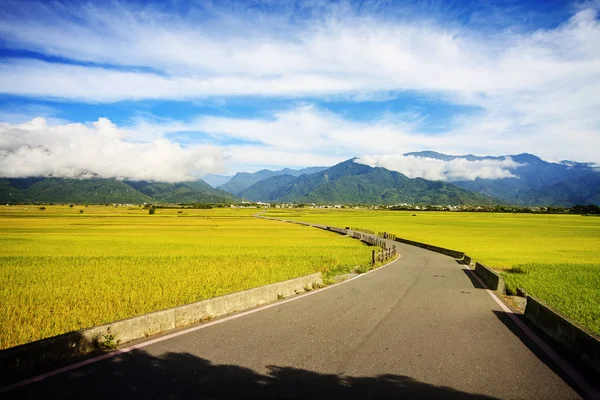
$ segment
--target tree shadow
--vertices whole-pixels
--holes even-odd
[[[412,398],[435,399],[493,399],[491,397],[463,392],[447,387],[431,385],[406,376],[388,374],[371,377],[356,377],[333,374],[325,374],[296,368],[270,365],[264,367],[263,373],[237,365],[220,365],[187,353],[166,353],[159,358],[139,349],[71,372],[59,375],[3,394],[10,398],[78,398],[111,400],[115,398],[200,399],[238,399],[243,398],[276,399],[401,399]]]
[[[0,388],[29,377],[47,372],[104,354],[99,348],[96,340],[92,340],[76,331],[24,344],[0,351]]]

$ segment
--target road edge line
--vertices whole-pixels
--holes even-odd
[[[379,267],[358,275],[351,278],[313,291],[275,302],[235,314],[227,316],[169,334],[120,349],[69,365],[29,378],[16,382],[0,388],[0,393],[4,393],[57,375],[71,371],[136,350],[177,337],[185,335],[203,329],[239,318],[284,304],[317,294],[354,280],[387,267],[400,260],[402,256],[398,255],[398,257],[390,262]]]
[[[479,283],[489,295],[510,318],[527,337],[532,340],[541,351],[545,353],[554,364],[563,371],[580,390],[590,399],[600,399],[600,393],[588,383],[588,381],[549,345],[536,334],[525,324],[508,307],[479,277],[468,265],[463,266]]]

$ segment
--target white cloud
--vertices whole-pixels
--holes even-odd
[[[212,172],[221,172],[223,168],[223,159],[221,151],[217,148],[209,146],[200,146],[185,148],[162,137],[151,142],[135,143],[127,141],[128,131],[119,128],[108,119],[102,118],[90,125],[78,124],[49,125],[43,118],[37,118],[27,123],[16,125],[5,123],[0,124],[0,177],[11,177],[47,176],[73,178],[88,178],[94,176],[104,178],[114,177],[141,180],[150,180],[171,182],[193,180],[204,174]]]
[[[398,20],[355,14],[348,10],[322,7],[300,23],[286,17],[244,12],[220,14],[217,9],[209,18],[201,19],[165,15],[153,9],[134,10],[114,2],[109,7],[42,5],[25,9],[16,2],[0,16],[0,36],[7,45],[97,65],[77,65],[5,58],[0,65],[0,93],[93,102],[112,102],[122,100],[167,99],[185,100],[210,97],[261,96],[296,98],[319,98],[336,95],[353,100],[391,96],[397,91],[407,91],[461,105],[475,106],[480,112],[454,117],[445,132],[431,136],[418,120],[404,116],[387,116],[361,123],[309,106],[280,111],[265,119],[202,116],[194,121],[140,125],[129,136],[162,138],[165,133],[189,130],[210,133],[218,144],[228,138],[259,142],[264,145],[228,147],[231,160],[248,158],[249,150],[261,155],[256,165],[288,159],[287,165],[302,163],[293,158],[315,154],[304,162],[341,160],[359,154],[394,154],[427,148],[449,153],[514,154],[526,151],[548,158],[600,162],[600,72],[600,25],[594,3],[586,3],[568,21],[555,28],[523,33],[500,31],[484,34],[455,25],[416,18]],[[34,10],[41,15],[28,14],[28,10]]]
[[[516,168],[524,165],[513,161],[509,156],[503,160],[485,160],[469,161],[465,159],[455,159],[447,161],[424,157],[397,155],[385,155],[381,156],[364,156],[354,161],[374,167],[380,167],[399,172],[410,178],[422,178],[435,181],[471,181],[478,178],[485,179],[490,179],[519,178],[515,173]]]
[[[392,148],[399,149],[419,150],[418,145],[432,146],[440,140],[414,131],[418,124],[408,116],[403,115],[401,120],[392,114],[375,121],[358,122],[345,119],[339,115],[310,104],[301,104],[296,107],[276,112],[270,116],[262,119],[201,116],[188,122],[179,121],[153,124],[145,121],[140,121],[129,129],[135,132],[160,132],[166,135],[178,132],[200,132],[211,137],[215,144],[224,146],[233,161],[241,160],[249,161],[254,158],[254,163],[280,165],[313,165],[311,161],[327,165],[344,160],[365,152],[378,153],[387,152]],[[242,145],[228,145],[231,141],[247,143]]]
[[[140,136],[162,134],[167,135],[178,132],[200,132],[211,139],[213,144],[223,147],[228,159],[227,164],[230,171],[234,172],[249,165],[272,166],[276,167],[291,166],[331,165],[356,156],[367,155],[392,156],[425,149],[431,149],[448,154],[511,155],[527,152],[533,153],[547,160],[599,161],[596,148],[600,148],[600,135],[593,135],[593,129],[585,127],[586,122],[570,121],[580,126],[567,135],[561,129],[565,124],[552,119],[537,127],[524,123],[518,119],[512,121],[490,115],[456,121],[453,127],[446,132],[434,135],[422,133],[420,129],[421,119],[420,115],[399,115],[387,114],[373,120],[363,121],[354,121],[337,114],[309,104],[301,104],[293,108],[276,112],[264,118],[245,118],[201,116],[187,122],[178,121],[157,123],[139,121],[129,129]]]
[[[2,87],[5,93],[107,101],[142,98],[176,98],[241,95],[298,96],[330,94],[349,94],[401,90],[414,90],[441,93],[466,102],[473,100],[472,94],[498,95],[516,91],[551,91],[567,84],[580,85],[599,75],[600,31],[595,8],[591,6],[581,10],[562,26],[553,30],[542,30],[528,34],[501,33],[487,36],[458,27],[449,28],[430,20],[397,21],[330,10],[301,24],[273,17],[265,23],[263,14],[218,16],[204,23],[154,12],[132,11],[123,6],[103,8],[91,6],[56,8],[45,6],[42,17],[12,13],[9,7],[0,23],[0,35],[11,45],[80,61],[134,67],[134,71],[126,72],[96,67],[36,62],[10,61],[4,63]],[[149,67],[166,75],[140,71],[139,67]]]
[[[295,97],[349,93],[363,89],[359,82],[352,82],[344,79],[313,74],[289,74],[284,77],[267,77],[263,78],[240,76],[163,76],[151,73],[114,70],[97,67],[59,64],[35,60],[11,59],[0,64],[0,92],[26,96],[76,100],[92,102],[113,102],[122,100],[173,99],[181,100],[217,96],[242,96],[247,95]]]

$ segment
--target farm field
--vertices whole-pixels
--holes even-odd
[[[341,209],[271,209],[267,215],[272,217],[325,224],[340,227],[353,227],[393,233],[400,237],[465,252],[474,259],[501,272],[510,290],[521,286],[529,293],[539,298],[595,333],[600,335],[600,218],[575,215],[509,214],[446,212],[417,212]]]
[[[88,206],[47,206],[44,211],[35,206],[0,206],[0,324],[0,349],[83,328],[309,274],[320,271],[326,274],[346,272],[359,265],[365,267],[370,266],[370,249],[361,242],[332,233],[308,227],[253,218],[256,209],[235,209],[187,210],[158,209],[154,216],[139,207]]]

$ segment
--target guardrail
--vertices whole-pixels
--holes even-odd
[[[379,251],[373,250],[372,251],[372,264],[375,265],[377,261],[378,262],[384,262],[391,258],[395,258],[397,253],[396,246],[394,246],[389,248],[380,250]]]

